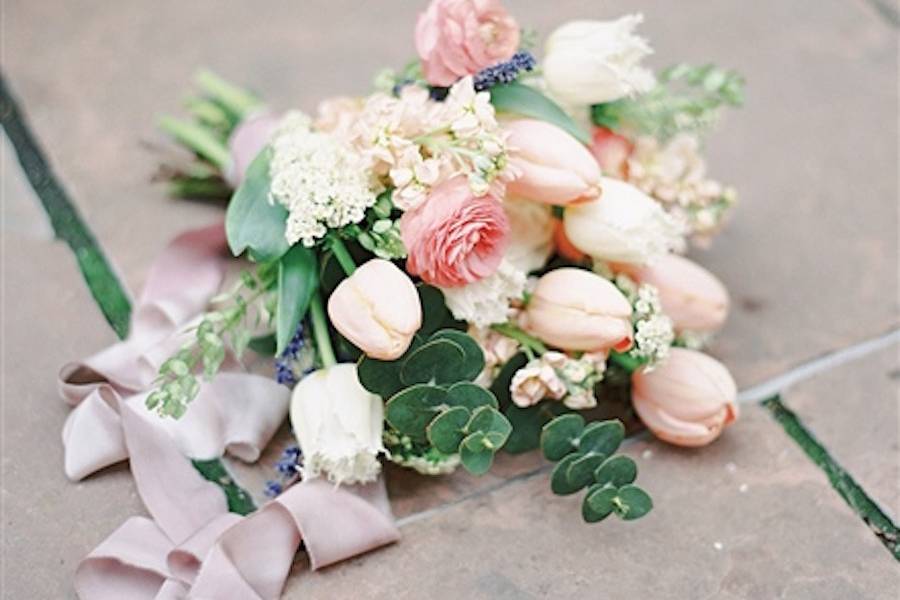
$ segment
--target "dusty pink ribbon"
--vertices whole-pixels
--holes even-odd
[[[226,181],[234,188],[238,187],[252,161],[266,145],[279,122],[282,117],[264,109],[244,118],[235,128],[229,138],[228,143],[231,162],[224,174]]]
[[[128,457],[139,494],[152,518],[132,517],[83,560],[76,572],[75,588],[82,600],[134,598],[197,598],[251,600],[277,598],[302,538],[315,569],[399,539],[382,482],[358,488],[337,488],[317,480],[296,485],[246,519],[229,513],[221,489],[201,477],[184,457],[206,459],[219,456],[226,451],[246,461],[255,461],[284,419],[288,404],[288,391],[270,379],[243,372],[227,372],[204,384],[182,420],[164,420],[148,411],[143,402],[161,361],[183,342],[183,330],[201,313],[220,286],[224,275],[224,230],[220,224],[178,236],[155,262],[133,314],[130,337],[83,361],[64,366],[60,374],[60,393],[74,407],[64,426],[65,471],[73,481]]]

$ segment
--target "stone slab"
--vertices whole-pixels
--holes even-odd
[[[897,523],[900,516],[900,347],[894,346],[875,354],[847,364],[798,385],[784,395],[786,404],[797,413],[803,422],[829,451],[831,455]]]
[[[632,443],[626,450],[640,465],[639,481],[653,496],[656,508],[642,520],[628,523],[614,519],[590,526],[580,521],[580,497],[552,496],[545,474],[514,482],[496,491],[463,502],[404,526],[402,540],[396,545],[316,573],[300,572],[305,564],[297,564],[297,576],[289,580],[285,598],[321,597],[522,599],[527,598],[684,598],[879,599],[891,597],[900,585],[900,574],[892,557],[763,408],[747,407],[740,427],[732,428],[716,443],[701,451],[678,450],[649,439]]]
[[[0,224],[4,235],[13,234],[36,240],[49,240],[53,238],[53,231],[50,222],[18,161],[12,145],[4,130],[0,135],[0,215]]]

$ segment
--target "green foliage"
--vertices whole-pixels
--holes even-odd
[[[742,106],[744,97],[744,78],[735,71],[722,69],[710,64],[699,66],[678,64],[659,73],[657,86],[648,92],[635,98],[626,98],[609,103],[600,104],[592,106],[592,118],[595,124],[612,129],[624,129],[653,136],[665,140],[680,132],[702,132],[716,123],[723,108]]]
[[[318,285],[317,260],[313,250],[298,244],[293,247],[279,260],[276,319],[276,354],[281,354],[295,333],[299,323],[306,313],[313,295]]]
[[[627,456],[614,454],[624,439],[624,427],[618,419],[586,424],[582,416],[577,414],[564,414],[544,425],[541,437],[541,446],[544,454],[549,460],[557,461],[550,478],[551,490],[558,495],[571,495],[587,487],[588,491],[582,503],[582,518],[590,523],[601,521],[614,512],[625,521],[642,517],[652,509],[652,500],[644,490],[633,484],[637,474],[637,467],[633,460]]]
[[[395,211],[392,201],[392,188],[379,195],[375,204],[367,211],[363,221],[345,228],[344,235],[356,240],[365,249],[380,258],[390,260],[406,258],[407,252],[401,236],[399,224],[400,211]]]
[[[503,447],[512,432],[512,426],[503,414],[499,412],[497,399],[491,392],[472,382],[484,367],[484,355],[477,343],[465,333],[452,329],[440,329],[425,337],[417,335],[407,352],[396,361],[379,361],[364,356],[357,367],[360,381],[367,390],[386,398],[385,418],[393,431],[421,447],[428,445],[444,455],[459,454],[462,465],[473,474],[481,475],[491,467],[495,453]],[[437,299],[432,292],[424,291],[433,300]]]
[[[516,82],[498,85],[491,87],[491,102],[499,113],[512,113],[527,117],[546,121],[563,129],[585,144],[590,143],[590,136],[561,108],[557,104],[540,92],[533,88]]]
[[[232,198],[227,209],[225,226],[229,247],[235,256],[241,255],[244,251],[248,251],[250,258],[259,262],[276,261],[290,249],[284,234],[288,211],[283,206],[269,201],[270,180],[269,169],[271,150],[266,148],[251,162],[244,179]]]
[[[513,430],[504,448],[509,453],[516,454],[535,449],[540,446],[540,439],[543,426],[549,421],[567,410],[560,402],[551,401],[524,408],[519,407],[510,402],[503,412],[513,426]]]

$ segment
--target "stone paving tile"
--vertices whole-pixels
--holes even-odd
[[[77,484],[67,480],[63,472],[63,449],[60,439],[62,424],[70,409],[57,397],[55,376],[62,363],[80,358],[115,341],[113,332],[100,313],[83,282],[69,248],[60,242],[38,242],[4,232],[2,259],[2,341],[3,345],[2,410],[2,478],[4,579],[2,586],[5,598],[73,598],[72,579],[76,563],[128,517],[143,512],[126,465],[113,466]]]
[[[642,520],[626,523],[614,519],[591,527],[580,522],[580,498],[552,496],[545,475],[511,483],[498,491],[467,501],[403,527],[404,537],[398,544],[318,573],[301,572],[306,564],[299,562],[284,597],[447,598],[702,598],[877,599],[890,597],[900,584],[900,576],[894,560],[815,468],[764,410],[755,406],[746,408],[742,424],[701,452],[673,449],[651,440],[635,442],[625,450],[640,463],[639,480],[655,498],[655,510]]]
[[[2,207],[2,231],[3,235],[12,234],[37,240],[49,240],[53,238],[53,230],[40,202],[24,174],[18,162],[12,145],[4,131],[0,135],[0,207]]]
[[[801,384],[785,394],[785,404],[797,413],[804,423],[829,451],[831,455],[896,522],[900,516],[900,407],[900,347],[893,346],[874,355],[849,363]]]

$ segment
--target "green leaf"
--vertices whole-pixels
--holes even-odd
[[[276,337],[273,333],[259,336],[250,339],[248,346],[249,348],[258,354],[265,356],[274,356],[276,351]]]
[[[636,479],[637,473],[637,464],[630,458],[623,455],[617,455],[607,459],[593,472],[594,479],[597,484],[619,487],[632,483]]]
[[[475,432],[464,439],[459,449],[461,463],[465,469],[474,475],[482,475],[489,470],[493,461],[494,452],[485,445],[486,440],[485,435],[481,432]]]
[[[225,228],[230,249],[235,256],[240,256],[246,249],[253,260],[260,262],[277,260],[287,252],[289,246],[285,237],[285,224],[288,212],[282,205],[269,202],[269,189],[270,185],[269,168],[271,150],[267,148],[258,155],[250,165],[243,181],[230,201],[226,214]]]
[[[443,329],[432,335],[430,340],[446,339],[457,343],[462,349],[465,355],[463,365],[457,376],[457,380],[473,381],[481,372],[484,368],[485,363],[483,351],[476,341],[470,336],[463,332],[451,329]]]
[[[550,480],[552,493],[559,495],[570,495],[580,490],[584,486],[573,486],[570,482],[567,476],[568,469],[574,461],[578,460],[579,455],[574,453],[566,456],[556,464],[551,474]]]
[[[459,380],[458,375],[465,361],[465,354],[463,348],[455,342],[448,339],[433,339],[423,344],[415,350],[404,360],[400,370],[400,380],[408,385],[423,383],[450,384]]]
[[[498,112],[514,113],[520,115],[545,121],[562,128],[584,144],[590,144],[590,136],[561,108],[546,96],[533,88],[513,81],[513,83],[498,85],[491,88],[491,102]]]
[[[292,247],[279,261],[276,324],[276,354],[280,355],[292,338],[299,323],[307,311],[313,294],[318,284],[316,255],[312,249],[298,244]]]
[[[559,460],[569,453],[578,448],[579,439],[584,428],[585,421],[579,414],[569,413],[554,419],[542,427],[541,440],[541,445],[544,456],[549,460],[554,461]]]
[[[516,354],[506,362],[497,375],[490,387],[491,390],[503,407],[512,401],[511,400],[510,386],[513,377],[516,372],[527,364],[529,358],[522,352]],[[537,447],[538,441],[536,440],[533,447]],[[539,430],[536,435],[539,437]]]
[[[597,484],[590,487],[588,493],[583,500],[582,509],[582,515],[584,520],[589,523],[601,521],[611,514],[615,508],[614,502],[617,495],[616,488]]]
[[[590,424],[581,432],[578,448],[583,451],[590,451],[607,456],[611,456],[616,450],[624,439],[625,430],[623,424],[618,420],[607,420],[609,421],[595,422]]]
[[[449,409],[438,416],[427,427],[427,438],[436,449],[446,454],[456,454],[463,439],[466,435],[466,425],[471,417],[468,409],[462,406],[457,406]]]
[[[485,436],[485,445],[490,449],[495,452],[501,448],[508,438],[512,428],[509,422],[500,412],[493,408],[486,406],[482,406],[476,410],[468,424],[467,429],[470,432],[481,431]]]
[[[440,411],[440,407],[446,403],[446,390],[430,385],[421,384],[410,387],[395,394],[386,404],[385,417],[389,424],[403,434],[407,435],[417,441],[426,441],[426,428],[431,421]]]
[[[642,517],[651,511],[653,507],[652,499],[643,489],[635,485],[625,485],[619,489],[617,494],[613,502],[616,513],[624,520],[633,520]]]
[[[438,330],[452,326],[458,322],[453,317],[446,305],[443,294],[438,288],[425,284],[420,283],[416,286],[421,301],[423,320],[419,333],[421,336],[429,336]]]
[[[604,461],[606,457],[605,455],[589,452],[583,454],[579,452],[579,457],[574,461],[570,465],[566,472],[566,476],[570,485],[576,486],[580,489],[594,482],[594,472]]]
[[[505,452],[516,454],[531,450],[539,447],[542,426],[549,420],[547,405],[539,405],[523,408],[510,404],[503,412],[512,425],[512,432],[504,447]]]
[[[480,407],[487,406],[496,409],[498,406],[497,401],[491,392],[476,384],[469,382],[460,382],[451,386],[447,391],[448,392],[447,403],[451,406],[462,406],[474,411]]]
[[[392,361],[383,361],[362,356],[358,364],[357,371],[360,382],[364,388],[386,400],[391,397],[405,387],[400,378],[400,370],[404,359],[422,345],[422,340],[417,334],[413,339],[407,352],[399,359]]]

